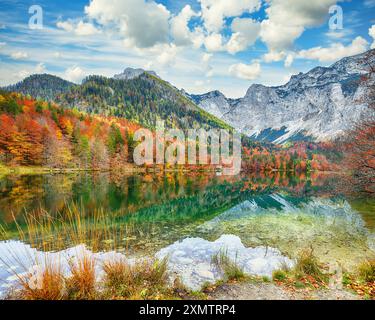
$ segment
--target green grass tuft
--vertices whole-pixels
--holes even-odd
[[[223,272],[224,276],[227,280],[242,280],[246,277],[244,272],[242,268],[235,262],[237,261],[232,261],[228,256],[228,255],[227,251],[220,250],[219,252],[212,256],[211,261],[211,263],[217,267],[217,268]]]

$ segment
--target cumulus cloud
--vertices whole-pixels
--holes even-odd
[[[44,63],[40,63],[36,66],[35,71],[35,73],[41,74],[46,72],[46,68]]]
[[[139,48],[146,48],[151,47],[159,43],[164,43],[168,42],[170,13],[165,6],[154,1],[136,0],[93,0],[85,8],[85,12],[88,17],[104,27],[110,28],[114,27],[129,41]]]
[[[289,67],[293,64],[294,58],[294,54],[290,53],[286,56],[285,62],[284,60],[284,65],[285,67]]]
[[[349,45],[345,46],[341,43],[335,43],[330,46],[325,48],[323,47],[316,47],[306,50],[301,50],[298,54],[298,58],[317,60],[321,62],[333,62],[345,57],[354,55],[359,54],[365,52],[368,48],[368,43],[363,37],[357,36]]]
[[[73,66],[67,69],[66,70],[64,74],[65,78],[70,81],[76,83],[80,83],[82,80],[86,75],[84,71],[78,66]]]
[[[28,54],[27,53],[22,51],[17,51],[19,52],[14,52],[10,54],[10,57],[15,60],[19,60],[26,59],[28,58]]]
[[[204,21],[204,25],[208,32],[219,32],[222,28],[224,23],[224,19],[228,17],[234,17],[239,16],[246,12],[251,13],[259,10],[261,6],[261,0],[230,0],[232,1],[224,0],[197,0],[201,3],[202,17]]]
[[[223,44],[223,38],[221,34],[219,33],[213,33],[209,35],[204,39],[204,44],[207,50],[212,52],[225,50],[224,49]]]
[[[74,26],[72,22],[68,21],[58,21],[56,24],[56,26],[60,29],[62,29],[68,32],[72,32],[74,30]]]
[[[243,63],[235,64],[230,66],[229,68],[229,72],[231,75],[241,79],[249,80],[253,80],[260,76],[261,71],[261,67],[260,62],[256,61],[248,65]]]
[[[26,69],[21,70],[16,74],[16,78],[19,79],[23,79],[31,75],[32,74],[39,74],[46,73],[46,71],[47,71],[45,66],[44,63],[38,63],[35,67],[31,68],[26,70]]]
[[[172,44],[159,44],[154,46],[150,48],[138,49],[138,53],[144,57],[149,60],[144,66],[145,69],[152,69],[162,71],[162,68],[167,67],[173,66],[176,62],[178,54],[182,49],[181,47],[177,47],[175,44],[171,43]]]
[[[190,5],[186,5],[181,11],[180,13],[171,19],[171,34],[174,39],[175,45],[182,46],[189,45],[193,43],[193,39],[196,35],[190,31],[188,24],[191,18],[201,15],[192,10]]]
[[[286,53],[283,51],[278,51],[270,50],[270,51],[265,54],[264,54],[262,58],[264,62],[268,63],[273,62],[277,62],[282,60],[286,57]]]
[[[227,44],[227,49],[229,53],[234,54],[246,50],[249,46],[253,45],[258,37],[260,30],[260,24],[254,20],[247,18],[235,18],[232,22],[231,28],[233,33],[230,39]]]
[[[69,21],[58,21],[56,24],[57,27],[64,30],[68,32],[72,32],[79,36],[87,36],[94,35],[100,33],[100,29],[99,31],[93,24],[84,22],[82,20],[77,23],[72,22],[74,21],[67,20]]]
[[[260,34],[262,41],[266,43],[269,49],[273,51],[282,51],[288,49],[294,42],[298,38],[299,38],[306,28],[321,25],[328,16],[328,11],[330,6],[336,4],[337,0],[317,0],[311,1],[289,0],[268,0],[269,6],[266,10],[267,19],[262,21]]]
[[[375,49],[375,25],[372,25],[369,30],[369,35],[373,38],[373,42],[371,46],[371,49]]]
[[[164,49],[162,49],[160,54],[157,57],[156,61],[159,65],[164,66],[170,66],[174,64],[178,52],[178,48],[174,44],[170,44],[172,45],[163,46]]]

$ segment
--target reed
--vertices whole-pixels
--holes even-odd
[[[43,300],[82,300],[105,299],[175,299],[180,297],[176,292],[177,286],[170,284],[167,268],[167,260],[141,259],[131,263],[125,259],[125,255],[120,259],[111,259],[107,261],[97,261],[92,253],[97,252],[111,251],[120,246],[127,248],[127,239],[132,238],[141,231],[131,224],[117,224],[115,215],[106,214],[103,210],[96,210],[90,214],[76,204],[70,204],[63,213],[53,216],[42,210],[36,214],[26,214],[24,218],[25,223],[21,225],[14,219],[14,226],[17,231],[17,239],[45,253],[42,261],[30,254],[33,249],[25,255],[31,255],[26,258],[22,252],[14,253],[10,246],[7,255],[21,267],[22,271],[14,271],[14,275],[17,279],[16,289],[10,290],[9,299]],[[77,249],[75,254],[70,258],[63,256],[56,260],[56,252],[68,248]],[[1,226],[0,231],[4,239],[8,239],[7,226]],[[0,261],[11,268],[6,258],[0,256]],[[35,282],[35,272],[29,270],[30,265],[39,271]],[[99,275],[96,270],[102,270]],[[55,254],[52,259],[52,251]]]
[[[227,251],[221,250],[219,252],[212,256],[211,261],[211,263],[217,267],[218,269],[222,271],[226,280],[240,280],[245,278],[245,274],[242,268],[237,264],[236,259],[233,261],[229,258],[228,253]]]

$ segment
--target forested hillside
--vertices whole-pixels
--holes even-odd
[[[134,146],[133,133],[140,126],[123,119],[86,114],[78,111],[61,108],[52,103],[34,100],[17,93],[9,93],[1,92],[0,97],[0,162],[7,165],[15,166],[19,165],[30,166],[44,166],[54,168],[82,168],[105,169],[113,168],[131,162],[130,149]]]
[[[89,114],[75,109],[62,108],[54,103],[33,99],[17,93],[0,92],[0,163],[10,166],[42,166],[52,168],[117,169],[133,162],[133,153],[136,143],[133,138],[135,131],[142,126],[120,117]],[[242,167],[244,171],[263,172],[274,170],[306,172],[316,170],[327,170],[333,167],[323,153],[331,155],[335,152],[333,146],[326,145],[304,144],[300,143],[288,146],[263,146],[259,145],[249,146],[243,144],[242,155]],[[199,166],[200,169],[208,167]]]
[[[153,75],[145,73],[140,76],[129,80],[109,78],[101,76],[90,76],[83,81],[82,85],[73,85],[66,81],[49,75],[36,75],[28,78],[16,85],[5,88],[9,91],[14,91],[34,97],[40,97],[45,100],[53,101],[64,107],[71,109],[75,108],[86,113],[122,117],[148,128],[154,128],[157,120],[166,120],[166,126],[184,129],[197,128],[209,129],[214,128],[230,128],[227,124],[198,107],[175,88],[168,83]]]
[[[55,76],[47,74],[36,74],[30,76],[26,78],[22,81],[14,85],[10,85],[4,89],[10,92],[17,92],[21,93],[25,95],[29,95],[33,97],[51,101],[55,99],[60,94],[68,92],[72,86],[76,85],[75,84]]]

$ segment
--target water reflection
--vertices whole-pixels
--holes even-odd
[[[322,260],[353,264],[359,260],[372,256],[374,213],[371,208],[372,202],[368,200],[362,216],[361,211],[364,207],[358,199],[346,199],[335,191],[339,177],[332,175],[315,173],[297,176],[278,172],[264,174],[228,177],[205,174],[183,173],[124,175],[109,173],[91,173],[21,176],[9,176],[0,180],[0,223],[12,224],[14,215],[22,226],[22,216],[25,211],[35,216],[46,214],[52,215],[63,214],[73,202],[89,216],[100,209],[109,217],[116,227],[103,239],[103,244],[110,243],[116,238],[117,249],[121,250],[125,248],[129,253],[138,255],[153,254],[177,241],[190,237],[199,237],[213,242],[224,234],[232,234],[238,236],[246,247],[267,246],[279,249],[283,253],[293,258],[301,248],[312,247]],[[121,229],[127,227],[125,235],[116,229]],[[51,237],[52,244],[57,239]],[[63,245],[68,248],[69,243]]]

